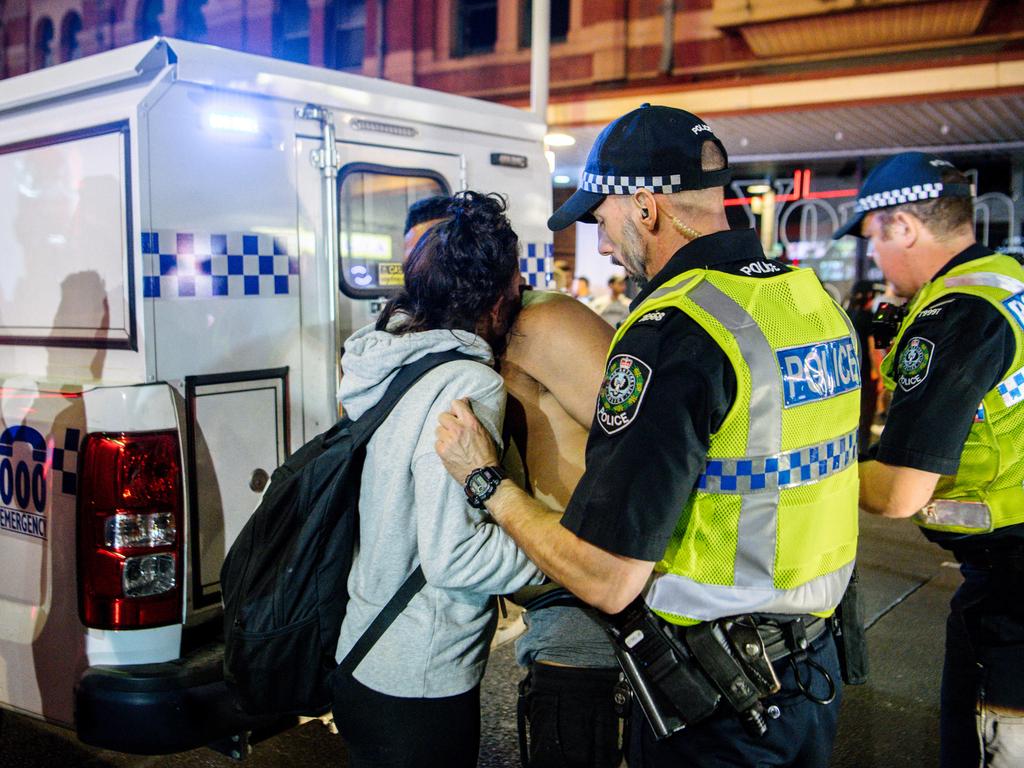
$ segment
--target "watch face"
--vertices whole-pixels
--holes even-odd
[[[482,473],[477,473],[471,477],[468,483],[469,488],[474,495],[479,495],[487,491],[489,487],[489,483]]]

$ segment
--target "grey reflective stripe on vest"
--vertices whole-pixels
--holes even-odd
[[[654,301],[663,297],[677,292],[692,282],[695,278],[691,277],[670,286],[664,286],[652,292],[649,296],[645,298],[643,303]]]
[[[777,535],[777,517],[780,494],[778,484],[742,495],[733,584],[727,587],[700,583],[676,574],[656,573],[644,598],[653,609],[703,620],[752,611],[798,613],[829,610],[837,604],[848,581],[852,566],[821,576],[795,589],[781,590],[774,587],[774,570]],[[734,337],[750,372],[751,390],[747,442],[747,456],[771,458],[782,455],[782,430],[783,394],[775,353],[758,324],[737,302],[708,281],[704,281],[688,293],[688,298],[721,323]]]
[[[973,501],[933,500],[915,515],[919,522],[927,525],[952,526],[988,531],[992,529],[992,518],[990,509],[985,502]]]
[[[1014,294],[1024,291],[1024,282],[999,273],[987,273],[979,272],[945,278],[944,283],[947,287],[982,286],[1000,288]]]
[[[668,574],[656,574],[645,599],[652,608],[668,613],[673,613],[701,621],[709,621],[719,618],[747,613],[820,613],[831,610],[838,604],[853,571],[853,561],[835,571],[815,578],[797,587],[788,590],[778,589],[773,586],[740,588],[729,586],[701,584],[685,578]]]
[[[755,320],[734,300],[707,280],[688,293],[690,299],[716,319],[734,336],[740,352],[750,371],[751,381],[750,412],[748,424],[747,453],[754,456],[779,454],[782,446],[782,412],[783,398],[781,378],[778,374],[774,351]],[[734,578],[735,587],[760,587],[773,584],[773,578],[779,493],[777,489],[743,497],[740,516]]]

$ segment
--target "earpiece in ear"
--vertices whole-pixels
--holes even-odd
[[[647,208],[642,207],[640,210],[640,214],[641,218],[645,220],[649,218],[650,214]]]

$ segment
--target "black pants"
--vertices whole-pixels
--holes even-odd
[[[699,766],[703,768],[766,768],[774,766],[793,768],[824,768],[828,766],[836,730],[841,697],[841,681],[836,649],[832,634],[826,630],[809,648],[808,659],[821,669],[815,669],[805,660],[797,663],[795,669],[785,660],[773,662],[782,687],[779,693],[765,699],[763,703],[767,709],[767,733],[762,737],[751,736],[745,729],[738,715],[722,706],[711,717],[691,725],[663,741],[656,741],[642,714],[634,714],[629,749],[629,768],[680,768],[684,766]],[[797,678],[818,698],[826,700],[831,690],[820,670],[825,670],[833,682],[835,697],[828,705],[817,704],[805,697],[798,689]]]
[[[1024,572],[1005,572],[963,564],[961,570],[965,579],[951,601],[951,613],[947,620],[946,648],[941,691],[941,767],[948,768],[983,765],[995,768],[1024,765],[1024,612],[1021,595],[1024,590]]]
[[[405,698],[386,695],[366,687],[350,676],[335,674],[330,679],[334,721],[348,748],[349,766],[355,768],[473,768],[477,761],[480,739],[480,685],[465,693],[443,698]]]
[[[520,739],[528,733],[527,748],[521,750],[524,768],[613,768],[621,763],[622,755],[620,719],[615,709],[614,690],[619,678],[619,669],[594,669],[567,667],[533,663],[527,678],[520,684]]]

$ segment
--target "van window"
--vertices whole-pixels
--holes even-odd
[[[451,194],[447,184],[437,172],[421,169],[401,169],[365,164],[352,164],[344,167],[339,175],[338,212],[339,230],[340,288],[347,295],[359,298],[387,296],[398,292],[403,284],[404,227],[408,208],[417,201],[431,196]]]
[[[14,344],[135,349],[134,291],[128,123],[124,121],[0,147],[0,298],[0,344]]]

